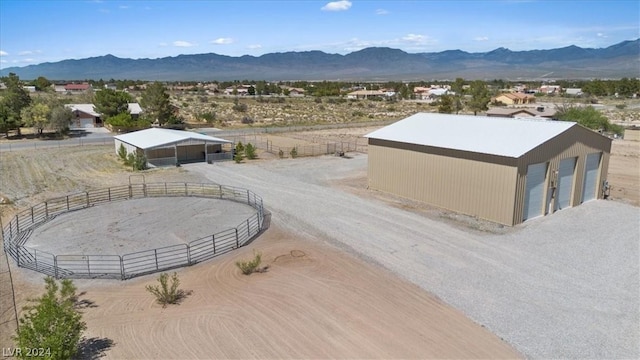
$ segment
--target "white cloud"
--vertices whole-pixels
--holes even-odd
[[[251,49],[261,49],[262,47],[262,45],[258,44],[252,44],[254,45],[250,45],[246,48]]]
[[[339,0],[341,1],[336,1],[327,3],[326,5],[321,8],[321,10],[326,11],[345,11],[349,9],[352,5],[351,1],[345,0]]]
[[[601,32],[597,33],[597,37],[603,38],[607,38],[608,36],[603,33],[599,33]]]
[[[175,41],[171,44],[176,47],[192,47],[197,45],[198,44],[191,43],[187,41]]]
[[[7,52],[0,50],[0,56],[5,56],[9,55]]]
[[[231,38],[219,38],[215,40],[212,40],[211,43],[213,44],[220,45],[224,45],[233,43],[233,39]]]
[[[124,9],[122,10],[126,9],[128,9],[131,7],[127,5],[121,5],[120,4],[119,9]]]
[[[489,39],[488,37],[484,36],[480,37],[477,37],[473,39],[476,41],[488,41]]]
[[[25,50],[27,51],[22,51],[18,53],[18,55],[23,56],[38,54],[42,53],[42,51],[40,50],[31,51],[29,50]]]
[[[384,9],[377,9],[376,12],[377,15],[385,15],[389,14],[389,11],[388,11]]]
[[[404,41],[414,43],[422,43],[425,41],[425,37],[424,35],[414,34],[409,34],[401,38]]]

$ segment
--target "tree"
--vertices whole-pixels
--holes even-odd
[[[2,101],[0,101],[0,132],[4,133],[8,138],[10,130],[19,129],[20,123],[17,118],[11,116],[9,107]]]
[[[106,120],[114,116],[124,113],[128,113],[128,103],[132,101],[131,96],[127,93],[110,89],[103,89],[95,93],[94,104],[98,113],[102,114],[105,119]]]
[[[253,96],[256,94],[256,90],[254,86],[250,86],[247,90],[248,95]]]
[[[238,142],[236,146],[235,145],[234,161],[237,163],[241,163],[244,158],[245,148],[242,142]]]
[[[174,114],[170,102],[170,97],[164,85],[159,82],[155,82],[152,84],[148,85],[141,98],[141,106],[144,108],[145,116],[150,122],[156,122],[161,126],[167,123],[171,123]]]
[[[4,83],[7,88],[4,93],[1,102],[4,107],[3,112],[5,126],[10,127],[6,132],[7,134],[9,130],[17,130],[20,135],[20,127],[22,123],[21,118],[21,110],[31,104],[31,99],[29,95],[23,87],[18,76],[12,72],[6,77],[1,78],[0,81]]]
[[[20,320],[20,325],[14,340],[21,349],[23,355],[27,355],[27,349],[42,348],[50,351],[50,357],[56,359],[71,359],[77,352],[82,332],[86,329],[86,325],[82,320],[82,315],[77,309],[76,289],[71,280],[65,279],[58,284],[52,277],[46,277],[45,282],[46,293],[39,298],[31,301],[36,304],[25,307],[26,312]]]
[[[479,112],[488,110],[488,104],[491,98],[485,82],[480,80],[476,80],[471,83],[470,86],[471,99],[468,103],[468,107],[473,111],[475,116]]]
[[[454,101],[453,96],[449,95],[444,95],[440,97],[439,101],[438,112],[441,113],[445,113],[449,114],[453,113],[454,109]]]
[[[252,160],[257,158],[256,150],[255,146],[250,143],[247,143],[244,150],[245,154],[248,159]]]
[[[49,127],[54,130],[58,133],[62,133],[66,132],[69,128],[70,123],[73,115],[72,110],[63,106],[55,106],[51,111],[49,122]]]
[[[36,88],[36,90],[41,91],[45,91],[51,88],[51,82],[46,78],[42,76],[40,76],[35,81],[34,79],[33,84]]]
[[[23,121],[25,126],[31,127],[40,135],[42,134],[45,127],[49,124],[49,120],[51,112],[49,106],[41,102],[37,102],[30,105],[22,109],[21,114],[21,118]]]
[[[557,109],[556,116],[557,119],[563,121],[573,121],[590,129],[601,131],[613,131],[619,134],[622,134],[622,128],[611,124],[606,116],[591,106],[582,107],[574,106],[570,106],[565,104]]]

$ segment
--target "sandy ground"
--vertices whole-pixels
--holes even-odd
[[[162,308],[143,287],[155,283],[155,276],[151,275],[129,281],[77,280],[76,285],[91,305],[82,311],[88,328],[85,335],[94,346],[93,356],[102,351],[107,358],[160,358],[191,359],[234,358],[238,359],[293,358],[517,358],[521,356],[500,339],[459,312],[418,287],[400,279],[384,270],[322,243],[322,239],[301,237],[273,224],[269,230],[249,246],[211,261],[180,270],[181,288],[192,292],[181,304]],[[234,264],[237,260],[250,258],[254,250],[262,253],[267,272],[244,277]],[[32,281],[33,274],[20,270],[16,286],[33,290],[38,286]]]
[[[640,206],[640,142],[636,141],[622,140],[613,140],[608,175],[608,180],[611,187],[610,196],[613,199],[629,203],[636,206]]]

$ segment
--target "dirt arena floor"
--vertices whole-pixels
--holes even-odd
[[[304,239],[286,232],[275,223],[251,245],[194,267],[178,270],[182,289],[191,292],[181,304],[162,308],[144,288],[147,284],[154,284],[156,276],[151,275],[128,281],[79,280],[75,282],[89,306],[83,310],[83,317],[87,324],[86,336],[92,350],[85,350],[85,357],[156,359],[161,358],[185,359],[346,358],[396,359],[401,358],[522,358],[519,354],[499,338],[430,294],[378,267],[365,262],[323,243],[321,239]],[[243,276],[235,265],[236,261],[252,257],[254,251],[262,252],[263,264],[268,266],[267,272]],[[34,274],[24,270],[16,271],[16,286],[25,293],[35,292],[42,284],[33,281]]]
[[[611,199],[629,203],[635,206],[640,206],[640,142],[627,140],[613,140],[609,166],[608,181],[611,187],[610,194]]]

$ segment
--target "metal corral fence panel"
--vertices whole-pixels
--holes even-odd
[[[145,183],[126,185],[79,193],[48,200],[18,213],[2,230],[5,252],[17,262],[18,266],[28,268],[58,278],[117,278],[124,279],[174,268],[192,265],[238,248],[246,244],[264,228],[264,211],[262,199],[256,194],[246,189],[210,183]],[[193,241],[187,244],[180,244],[123,255],[55,255],[24,246],[34,229],[59,215],[114,201],[150,197],[166,197],[168,196],[189,196],[222,199],[248,204],[257,210],[256,214],[243,221],[234,228],[225,230]]]

